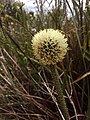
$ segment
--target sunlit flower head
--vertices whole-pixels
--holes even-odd
[[[36,58],[37,59],[44,64],[47,65],[53,64],[53,65],[57,63],[57,62],[61,62],[64,58],[65,54],[66,55],[68,47],[67,40],[68,39],[64,37],[66,36],[61,32],[58,30],[49,29],[45,29],[43,30],[42,30],[36,34],[34,36],[32,40],[32,46],[33,52]]]

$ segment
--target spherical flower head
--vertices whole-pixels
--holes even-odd
[[[53,65],[57,63],[57,62],[61,62],[64,58],[65,54],[66,55],[68,47],[67,40],[68,39],[64,37],[66,36],[59,31],[60,30],[49,29],[46,29],[42,30],[36,34],[34,36],[32,40],[32,46],[33,52],[36,58],[37,59],[42,63],[46,65],[51,65],[51,64]]]

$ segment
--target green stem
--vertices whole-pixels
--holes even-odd
[[[58,99],[57,97],[58,101],[58,102],[61,112],[62,110],[63,117],[64,115],[65,120],[69,120],[69,115],[68,110],[64,97],[62,87],[57,74],[57,70],[56,66],[53,66],[53,68],[51,68],[53,80],[53,83],[55,87],[56,91],[58,95]]]

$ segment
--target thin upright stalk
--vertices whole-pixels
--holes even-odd
[[[63,92],[61,84],[57,75],[57,69],[55,65],[54,65],[52,69],[51,70],[52,74],[53,82],[54,85],[58,96],[57,97],[59,106],[65,119],[65,120],[69,120],[69,115],[67,106],[65,101]]]

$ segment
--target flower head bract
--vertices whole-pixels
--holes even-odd
[[[35,34],[32,40],[32,46],[33,52],[36,58],[37,59],[43,63],[43,64],[48,65],[53,64],[53,65],[57,63],[57,62],[61,62],[64,58],[65,54],[66,55],[68,47],[67,40],[68,39],[64,37],[66,36],[59,31],[60,30],[49,29],[45,29],[40,31],[36,34]]]

